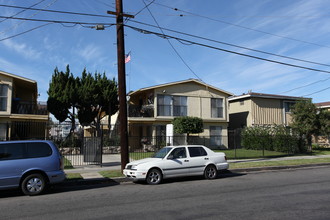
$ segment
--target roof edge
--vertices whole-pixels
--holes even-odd
[[[28,82],[37,84],[38,83],[34,80],[24,77],[20,76],[10,73],[0,70],[0,74],[2,74],[6,76],[18,79],[25,81],[29,81]]]
[[[215,90],[220,91],[229,95],[229,96],[233,96],[234,94],[224,90],[218,88],[200,81],[201,80],[193,79],[188,79],[186,80],[178,81],[167,83],[157,85],[143,88],[139,89],[128,94],[128,95],[132,95],[136,93],[152,89],[160,88],[162,87],[174,85],[186,83],[190,82],[194,82],[207,87],[211,88]]]

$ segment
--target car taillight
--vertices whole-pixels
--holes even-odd
[[[227,161],[227,157],[225,155],[224,157],[225,161]]]

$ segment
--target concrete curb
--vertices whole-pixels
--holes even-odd
[[[280,170],[290,169],[309,168],[326,166],[330,166],[330,163],[320,163],[316,164],[307,164],[301,165],[283,166],[279,166],[259,167],[245,168],[231,169],[223,173],[227,176],[230,176],[230,174],[244,173],[255,172],[271,171]],[[123,177],[119,177],[115,178],[104,178],[82,179],[68,179],[64,181],[61,185],[69,186],[80,185],[86,185],[107,184],[118,184],[126,182],[133,182],[133,180],[129,178]]]

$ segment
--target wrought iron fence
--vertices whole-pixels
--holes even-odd
[[[91,165],[114,164],[119,165],[121,149],[120,144],[120,137],[116,126],[111,126],[111,130],[106,130],[107,126],[100,126],[105,129],[101,137],[89,137],[93,134],[92,127],[82,127],[79,125],[72,126],[70,122],[57,124],[51,123],[39,122],[14,121],[10,123],[0,123],[0,140],[16,140],[39,139],[45,139],[54,141],[57,145],[65,159],[66,167],[74,166]],[[189,144],[196,145],[203,145],[217,151],[225,151],[229,159],[265,157],[273,157],[286,155],[296,153],[294,152],[277,152],[267,149],[265,145],[262,149],[250,150],[241,145],[241,135],[239,131],[229,131],[227,136],[204,136],[192,135],[188,137],[185,135],[165,136],[167,135],[151,136],[129,136],[129,154],[130,160],[135,160],[144,158],[150,156],[164,146]]]

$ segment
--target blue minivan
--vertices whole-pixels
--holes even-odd
[[[21,188],[22,192],[27,195],[37,195],[43,192],[48,185],[58,183],[64,181],[65,177],[63,159],[58,149],[54,143],[50,141],[40,140],[33,140],[31,141],[8,141],[0,142],[0,190],[12,188]]]

